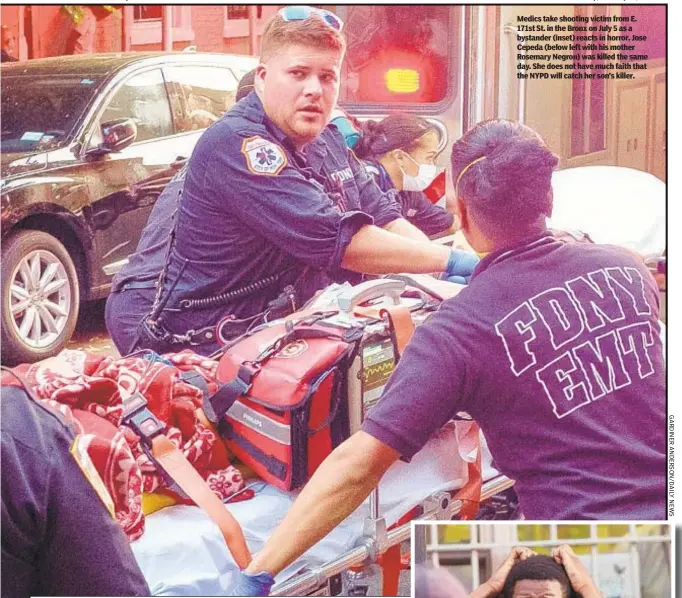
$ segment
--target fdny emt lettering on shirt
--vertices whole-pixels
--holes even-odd
[[[613,391],[630,385],[635,378],[643,379],[655,373],[648,349],[654,345],[652,325],[648,317],[653,312],[645,294],[642,274],[635,268],[612,267],[600,269],[567,281],[562,287],[555,287],[538,294],[520,304],[496,323],[495,328],[504,345],[514,376],[534,375],[551,404],[556,417],[560,418],[605,396]],[[597,332],[603,328],[605,333],[588,340],[582,339],[584,331]],[[545,356],[544,364],[538,356]],[[622,326],[609,326],[620,322]]]
[[[442,305],[415,333],[377,404],[370,409],[362,429],[398,451],[403,459],[410,459],[437,430],[460,411],[467,411],[480,425],[499,471],[513,480],[526,519],[547,519],[662,518],[665,513],[665,364],[658,320],[659,309],[656,283],[640,258],[627,250],[613,246],[566,244],[545,233],[516,247],[495,251],[481,260],[468,287]]]

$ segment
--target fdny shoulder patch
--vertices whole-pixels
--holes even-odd
[[[115,515],[115,508],[113,500],[93,462],[88,452],[88,446],[93,436],[80,434],[75,437],[72,445],[70,449],[70,453],[80,468],[82,472],[97,494],[113,518]]]
[[[270,175],[277,175],[287,164],[287,158],[282,148],[276,144],[259,136],[246,138],[242,144],[241,152],[244,154],[249,171],[255,174]]]

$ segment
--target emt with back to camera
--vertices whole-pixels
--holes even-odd
[[[513,121],[493,120],[480,123],[454,144],[451,157],[457,212],[465,238],[476,252],[487,254],[476,267],[470,284],[417,328],[379,400],[368,413],[361,430],[335,449],[315,472],[275,531],[235,584],[235,595],[268,593],[275,575],[357,509],[397,458],[409,461],[426,443],[429,438],[460,411],[467,411],[481,426],[499,471],[515,480],[521,510],[527,520],[653,520],[666,518],[666,411],[665,368],[658,322],[659,300],[655,281],[640,259],[628,250],[615,246],[561,243],[545,227],[552,208],[551,177],[558,160],[534,130]]]
[[[280,10],[267,26],[262,39],[261,60],[254,77],[255,91],[239,102],[201,136],[190,159],[176,218],[174,237],[163,272],[150,272],[148,262],[131,258],[131,265],[117,276],[107,306],[107,327],[121,354],[145,347],[162,353],[188,348],[207,355],[259,323],[296,311],[317,292],[336,280],[347,280],[349,271],[375,275],[399,272],[426,273],[444,272],[446,279],[463,283],[479,260],[474,254],[429,243],[426,236],[403,218],[392,195],[382,193],[354,155],[347,149],[342,133],[327,124],[338,99],[340,71],[345,49],[340,20],[332,12],[296,5]]]

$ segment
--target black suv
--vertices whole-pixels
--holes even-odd
[[[196,53],[128,53],[40,59],[2,65],[1,175],[2,275],[2,363],[33,362],[59,352],[70,338],[76,323],[80,302],[107,296],[112,278],[134,250],[151,209],[162,188],[191,153],[202,131],[232,106],[239,79],[256,65],[255,57]]]

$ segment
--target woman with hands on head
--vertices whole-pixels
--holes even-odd
[[[568,545],[561,545],[553,550],[551,557],[537,554],[526,547],[514,547],[508,556],[491,578],[471,593],[469,598],[603,598],[583,564]]]

